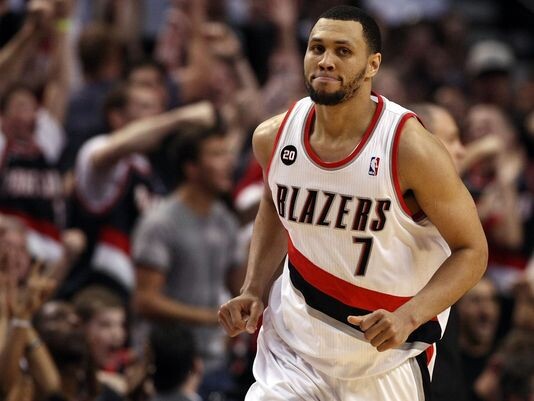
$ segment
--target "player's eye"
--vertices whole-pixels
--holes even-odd
[[[315,45],[311,45],[309,48],[310,51],[314,53],[319,53],[317,54],[324,52],[324,47],[321,45],[317,45],[317,44]]]
[[[338,48],[338,54],[342,56],[347,56],[351,54],[352,53],[351,50],[345,47],[340,47],[342,48]]]

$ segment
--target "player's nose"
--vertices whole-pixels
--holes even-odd
[[[334,69],[335,68],[334,59],[330,52],[326,51],[325,51],[322,56],[318,63],[318,67],[319,66],[321,70],[326,70],[330,71]]]

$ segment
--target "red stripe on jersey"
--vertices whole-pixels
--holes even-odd
[[[307,282],[316,288],[330,296],[347,305],[371,311],[382,309],[393,311],[408,301],[411,297],[401,297],[359,287],[337,277],[315,265],[296,249],[290,239],[288,242],[288,256],[295,267]]]
[[[266,172],[265,180],[268,180],[269,171],[271,166],[272,160],[276,151],[277,146],[286,123],[292,111],[297,103],[298,102],[294,102],[290,107],[286,113],[282,122],[278,130],[269,160],[269,161]]]
[[[110,226],[106,226],[101,229],[99,235],[99,242],[104,243],[120,250],[126,254],[130,256],[130,241],[128,236],[122,232]]]
[[[338,168],[343,166],[355,158],[360,152],[368,141],[372,134],[382,112],[384,104],[381,96],[373,93],[378,99],[378,103],[370,123],[356,148],[346,157],[344,159],[334,162],[325,162],[317,155],[311,146],[310,142],[311,130],[314,121],[315,113],[315,105],[312,109],[307,118],[304,133],[304,140],[305,150],[313,161],[318,165],[325,168]]]
[[[425,351],[426,355],[427,365],[429,365],[431,361],[435,351],[435,344],[433,344],[427,348],[426,349]]]
[[[18,218],[28,227],[34,230],[40,234],[50,238],[55,241],[60,242],[61,234],[60,236],[60,231],[52,222],[45,220],[36,218],[26,213],[21,211],[3,208],[0,208],[0,213],[10,216]]]
[[[317,266],[296,249],[290,238],[288,241],[288,257],[301,276],[313,287],[348,306],[373,311],[380,309],[384,309],[390,311],[394,311],[412,298],[393,295],[372,290],[357,286],[329,273]],[[436,316],[431,320],[437,320]]]
[[[405,202],[403,194],[401,190],[399,177],[398,172],[398,149],[402,132],[405,124],[408,119],[418,117],[413,113],[408,113],[403,115],[397,126],[394,136],[393,148],[392,153],[392,173],[394,186],[398,201],[405,213],[409,216],[413,218],[413,214]]]

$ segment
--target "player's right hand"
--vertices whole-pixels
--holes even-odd
[[[256,332],[258,321],[264,310],[264,305],[260,297],[247,294],[241,294],[222,305],[219,309],[218,316],[219,322],[226,331],[230,337],[234,337],[246,330],[250,334]]]

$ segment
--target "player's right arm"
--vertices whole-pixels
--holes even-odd
[[[270,284],[271,280],[281,261],[287,252],[287,234],[278,217],[267,181],[267,171],[273,149],[275,145],[277,133],[285,114],[281,114],[271,118],[258,126],[253,136],[253,146],[254,154],[263,169],[265,187],[256,218],[252,237],[246,276],[241,290],[241,294],[221,306],[219,310],[219,321],[229,335],[233,337],[246,330],[252,334],[256,329],[258,321],[263,312],[264,306],[262,299]]]

